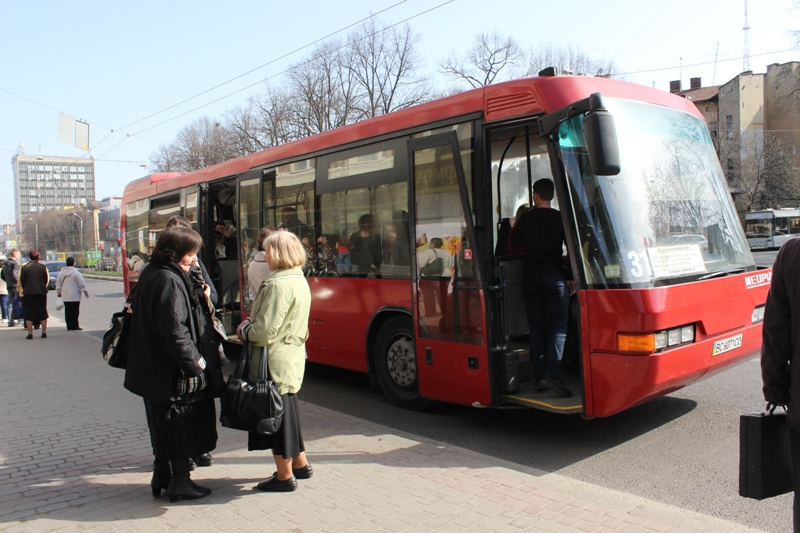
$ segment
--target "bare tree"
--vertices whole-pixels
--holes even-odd
[[[496,30],[491,33],[480,33],[474,38],[473,43],[463,56],[453,52],[440,65],[441,71],[451,75],[456,81],[463,81],[469,84],[472,89],[490,84],[513,75],[513,70],[523,62],[524,56],[517,42],[513,37],[501,34]]]
[[[577,47],[570,45],[563,47],[547,44],[535,48],[531,47],[526,54],[524,67],[522,72],[523,76],[536,76],[542,69],[553,66],[559,71],[566,70],[576,74],[581,74],[594,76],[619,77],[619,71],[613,60],[597,59],[590,56]]]
[[[357,95],[359,115],[356,120],[373,117],[409,107],[427,100],[430,92],[426,80],[417,74],[421,62],[415,48],[420,38],[412,33],[408,25],[399,28],[387,28],[371,19],[349,36],[347,51],[343,58],[345,67],[358,92]]]
[[[739,200],[742,208],[746,211],[767,209],[797,205],[800,200],[800,185],[798,173],[792,162],[791,151],[787,149],[786,143],[773,132],[765,131],[762,135],[750,132],[728,141],[738,152],[740,159],[735,161],[736,172],[734,179],[734,185],[744,191]]]
[[[289,89],[294,100],[292,121],[300,136],[305,136],[330,130],[347,124],[353,121],[356,113],[354,84],[349,72],[343,66],[345,61],[342,51],[344,47],[337,41],[332,41],[317,48],[309,59],[292,67],[288,73]]]
[[[37,224],[29,223],[24,225],[22,234],[23,240],[28,248],[33,248],[36,241],[36,231],[38,225],[38,237],[40,252],[44,258],[46,251],[73,252],[80,252],[84,246],[86,250],[92,249],[96,243],[92,237],[95,233],[93,217],[85,207],[68,210],[47,210],[30,216]],[[73,213],[79,215],[83,220],[84,236],[80,234],[81,222]]]
[[[172,172],[179,171],[177,159],[173,145],[167,144],[158,147],[149,157],[150,165],[148,170],[152,172]]]

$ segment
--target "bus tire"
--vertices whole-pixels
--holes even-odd
[[[396,315],[386,321],[377,334],[374,361],[378,381],[384,393],[392,403],[405,409],[416,411],[424,410],[430,405],[431,401],[420,396],[418,375],[415,352],[415,346],[411,317],[404,315]]]

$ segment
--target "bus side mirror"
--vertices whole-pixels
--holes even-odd
[[[591,110],[584,115],[583,122],[585,138],[592,169],[595,175],[604,176],[618,175],[620,171],[620,161],[618,143],[613,115],[602,106],[602,99],[597,106],[593,105]]]

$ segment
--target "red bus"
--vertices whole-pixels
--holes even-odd
[[[126,291],[132,286],[167,218],[178,213],[190,219],[206,242],[202,255],[219,294],[218,306],[230,333],[250,311],[252,298],[246,276],[259,228],[268,224],[293,230],[308,246],[307,278],[313,295],[307,351],[309,361],[369,373],[393,403],[409,409],[424,409],[432,400],[481,407],[524,406],[591,417],[608,416],[693,383],[759,353],[763,310],[772,271],[756,268],[705,123],[691,101],[644,86],[602,78],[544,75],[484,87],[350,125],[190,173],[154,174],[130,183],[123,194],[123,218]],[[532,202],[531,184],[542,177],[553,180],[567,235],[566,258],[576,281],[563,364],[572,399],[536,391],[531,379],[527,321],[521,294],[522,255],[507,253],[507,232],[519,205]],[[226,232],[214,242],[214,226],[224,222]]]

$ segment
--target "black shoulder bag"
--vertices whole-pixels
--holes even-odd
[[[245,341],[241,357],[233,373],[229,376],[225,390],[221,398],[221,412],[220,419],[222,426],[234,429],[259,433],[265,435],[271,435],[279,430],[282,422],[283,408],[282,398],[274,382],[269,378],[268,369],[268,350],[266,346],[261,348],[262,353],[257,380],[255,386],[251,385],[243,377],[249,361],[249,343]]]
[[[110,327],[103,336],[101,351],[103,357],[109,365],[115,368],[125,369],[127,364],[127,356],[124,349],[124,342],[128,329],[129,331],[132,311],[132,300],[135,286],[128,295],[123,310],[112,315],[110,322]]]

